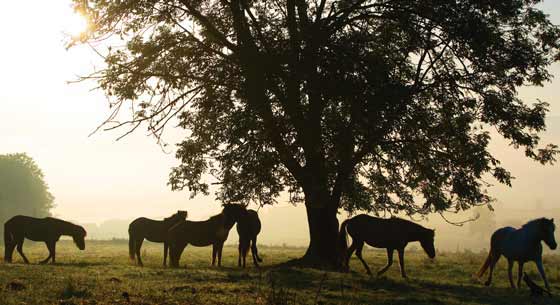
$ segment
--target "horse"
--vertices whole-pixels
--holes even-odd
[[[539,218],[528,222],[518,229],[511,227],[504,227],[497,230],[491,235],[490,249],[489,254],[477,274],[478,278],[482,277],[488,268],[490,268],[488,279],[484,284],[487,286],[491,284],[493,272],[496,264],[502,255],[506,257],[508,261],[508,277],[512,288],[516,288],[512,276],[512,270],[514,262],[518,262],[518,275],[517,286],[521,286],[521,281],[524,263],[534,261],[545,284],[546,289],[550,291],[549,284],[544,271],[542,260],[542,240],[552,251],[558,247],[554,237],[555,225],[553,219]]]
[[[25,238],[35,241],[41,241],[45,242],[50,255],[44,260],[40,261],[40,264],[46,264],[50,259],[52,263],[55,263],[56,257],[56,243],[63,235],[72,237],[75,244],[81,250],[85,250],[85,237],[87,234],[86,230],[81,226],[73,224],[69,222],[52,217],[40,218],[19,215],[11,218],[4,225],[4,234],[5,252],[4,261],[8,263],[12,263],[12,257],[14,249],[17,245],[17,250],[27,265],[30,262],[24,254],[22,249]]]
[[[221,266],[221,261],[223,245],[228,236],[230,230],[233,226],[246,211],[245,206],[237,204],[224,204],[222,212],[209,218],[208,220],[202,221],[187,221],[179,223],[170,228],[168,232],[167,239],[170,249],[170,265],[173,267],[179,267],[179,263],[181,255],[187,245],[190,244],[197,247],[201,247],[213,245],[212,260],[212,267],[216,262],[216,256],[218,259],[218,266]]]
[[[238,259],[238,266],[245,268],[246,264],[246,258],[249,248],[251,248],[252,256],[255,267],[259,267],[258,262],[262,262],[262,260],[258,255],[257,244],[257,236],[260,232],[261,228],[261,223],[257,212],[253,210],[247,210],[241,217],[238,221],[236,227],[239,236]]]
[[[362,214],[346,220],[341,224],[341,228],[339,236],[339,242],[342,255],[342,265],[346,272],[349,270],[349,260],[353,252],[356,251],[356,256],[360,259],[368,274],[372,274],[370,269],[362,256],[362,250],[365,243],[373,247],[387,249],[387,265],[377,272],[378,277],[387,271],[393,262],[393,254],[395,249],[398,252],[401,275],[403,278],[407,278],[404,261],[404,250],[409,242],[419,241],[422,247],[428,256],[433,259],[436,255],[434,245],[435,230],[425,228],[415,223],[402,219],[393,217],[389,219],[384,219],[370,216],[365,214]],[[347,250],[347,234],[352,237],[352,245]]]
[[[188,215],[187,211],[182,211],[180,210],[171,216],[166,218],[162,221],[155,220],[142,217],[136,219],[130,223],[128,231],[129,235],[129,255],[131,260],[137,259],[137,263],[139,266],[143,266],[143,261],[142,263],[140,252],[144,239],[153,242],[164,243],[164,251],[163,266],[167,265],[168,244],[166,242],[166,235],[168,230],[174,225],[185,220]]]

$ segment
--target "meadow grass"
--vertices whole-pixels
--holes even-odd
[[[351,262],[351,273],[328,272],[312,269],[292,267],[281,267],[281,263],[303,255],[305,248],[268,247],[260,246],[260,253],[264,260],[261,268],[250,267],[245,269],[237,268],[237,248],[231,245],[224,248],[223,267],[210,267],[211,247],[201,248],[188,247],[183,255],[180,269],[162,268],[162,248],[161,244],[145,243],[142,251],[145,268],[133,266],[128,257],[128,250],[126,241],[88,241],[86,251],[80,251],[69,241],[59,241],[57,249],[57,263],[53,265],[37,265],[38,261],[49,255],[44,244],[25,241],[24,250],[32,264],[24,266],[18,254],[14,252],[15,264],[0,263],[0,305],[44,305],[48,304],[67,305],[89,304],[93,305],[112,304],[178,305],[183,304],[394,304],[529,304],[560,304],[560,297],[531,299],[526,285],[519,290],[513,290],[508,287],[505,259],[501,261],[496,271],[492,287],[485,287],[472,277],[484,259],[487,253],[456,252],[439,252],[435,261],[431,261],[421,252],[411,250],[406,253],[408,280],[401,279],[397,262],[383,277],[370,277],[366,275],[360,262],[354,257]],[[545,256],[545,268],[554,291],[560,291],[560,256]],[[386,251],[369,249],[363,253],[372,270],[381,268],[386,262]],[[532,278],[542,285],[534,264],[528,264],[525,269]]]

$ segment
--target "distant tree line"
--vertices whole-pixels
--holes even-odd
[[[24,153],[0,155],[0,224],[2,224],[8,219],[16,215],[21,214],[38,217],[50,216],[50,211],[54,205],[54,197],[50,192],[47,184],[44,179],[44,174],[32,158]],[[3,225],[0,225],[0,239],[3,239]]]

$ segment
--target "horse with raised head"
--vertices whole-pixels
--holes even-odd
[[[71,236],[77,247],[81,250],[85,250],[85,241],[86,231],[82,226],[76,225],[66,221],[51,217],[39,218],[18,215],[11,218],[4,225],[4,235],[5,251],[4,262],[12,263],[14,247],[15,247],[27,265],[29,262],[22,249],[25,238],[35,241],[44,241],[49,251],[49,256],[44,260],[39,263],[44,264],[50,260],[55,264],[56,256],[56,242],[63,236]]]
[[[185,221],[188,215],[187,211],[178,210],[176,213],[169,217],[165,218],[161,221],[142,217],[136,219],[130,223],[128,231],[129,235],[129,255],[131,260],[137,259],[138,266],[143,266],[143,263],[141,259],[140,252],[144,239],[153,242],[164,243],[164,252],[163,265],[167,266],[168,245],[166,241],[167,232],[170,228],[178,223]]]
[[[387,219],[374,217],[364,214],[362,214],[346,220],[342,223],[339,238],[342,256],[342,265],[347,271],[349,268],[349,260],[354,251],[356,251],[356,255],[360,260],[370,276],[372,272],[362,256],[362,250],[365,243],[373,247],[387,249],[387,265],[377,272],[378,276],[386,272],[393,262],[393,254],[395,249],[398,252],[401,274],[403,278],[407,277],[405,270],[404,257],[404,250],[409,242],[419,241],[423,249],[430,258],[434,258],[436,254],[434,246],[434,230],[428,229],[410,221],[394,217]],[[352,241],[351,246],[347,249],[347,235],[351,235]]]
[[[233,226],[240,218],[242,214],[246,212],[245,206],[237,204],[224,204],[222,212],[204,221],[187,221],[179,223],[169,229],[167,239],[170,249],[170,265],[173,267],[179,267],[180,258],[186,246],[190,244],[197,247],[201,247],[213,245],[212,260],[212,264],[214,267],[217,257],[218,261],[218,266],[221,266],[221,261],[223,245],[228,236],[230,230]]]
[[[257,241],[257,236],[260,232],[261,228],[261,223],[257,212],[253,210],[247,210],[239,219],[236,226],[239,237],[238,256],[238,266],[245,268],[246,264],[246,257],[248,253],[249,247],[251,250],[253,261],[255,266],[258,267],[258,262],[262,262],[262,259],[258,256]]]
[[[493,272],[496,264],[502,255],[506,257],[508,261],[508,277],[512,288],[515,288],[512,273],[514,262],[518,262],[518,275],[517,286],[520,286],[523,273],[523,267],[525,262],[534,261],[545,284],[546,290],[550,290],[549,284],[544,271],[542,260],[542,254],[543,248],[541,242],[542,240],[552,251],[558,247],[554,237],[555,225],[553,219],[539,218],[528,222],[518,229],[511,227],[504,227],[497,230],[491,235],[490,250],[487,258],[477,274],[479,278],[483,276],[489,267],[490,271],[485,285],[487,286],[491,284]]]

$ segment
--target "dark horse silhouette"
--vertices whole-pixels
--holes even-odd
[[[557,248],[557,244],[554,235],[555,227],[553,219],[540,218],[528,222],[519,229],[511,227],[504,227],[497,230],[491,236],[490,250],[487,258],[477,274],[479,278],[483,276],[487,269],[490,268],[489,276],[485,284],[487,286],[491,284],[494,267],[503,254],[508,260],[508,277],[512,288],[516,288],[512,276],[512,270],[514,262],[518,261],[518,278],[517,285],[520,285],[523,272],[523,266],[525,262],[534,261],[541,276],[544,281],[546,289],[550,290],[549,284],[544,271],[542,260],[542,240],[553,250]]]
[[[221,266],[221,260],[223,245],[228,236],[230,230],[245,211],[245,206],[236,204],[224,204],[222,213],[211,217],[207,220],[203,221],[184,221],[173,226],[168,232],[168,236],[167,240],[169,244],[170,252],[170,265],[173,267],[179,267],[179,263],[181,255],[187,245],[190,244],[197,247],[201,247],[213,245],[212,261],[212,265],[215,265],[217,255],[218,260],[218,266]]]
[[[409,242],[420,241],[421,246],[430,258],[435,258],[434,238],[435,230],[428,229],[409,221],[398,218],[382,219],[362,214],[346,220],[342,223],[339,240],[343,260],[342,264],[345,269],[348,270],[349,259],[354,251],[366,269],[367,273],[371,275],[371,271],[367,264],[362,257],[362,250],[365,242],[372,247],[381,248],[387,248],[387,253],[388,261],[386,266],[377,272],[378,276],[386,272],[393,262],[393,256],[394,250],[398,251],[401,274],[403,278],[407,277],[405,270],[404,259],[404,249]],[[349,249],[347,249],[347,234],[352,237],[352,243]]]
[[[85,247],[85,240],[86,232],[84,228],[66,221],[50,217],[44,218],[37,218],[19,215],[12,218],[7,221],[4,226],[4,232],[5,254],[4,258],[5,262],[11,263],[14,249],[17,245],[17,250],[27,265],[29,262],[22,249],[25,238],[35,241],[44,241],[49,251],[49,256],[44,260],[40,262],[42,264],[46,263],[51,259],[55,264],[56,254],[56,243],[62,235],[71,236],[79,249],[84,251]]]
[[[258,262],[262,262],[262,259],[258,256],[257,243],[257,236],[260,232],[261,228],[261,223],[257,212],[253,210],[247,210],[239,219],[236,226],[239,237],[239,245],[238,249],[239,253],[238,258],[238,266],[246,267],[246,258],[249,248],[251,248],[252,256],[254,265],[258,267]]]
[[[131,222],[128,229],[129,237],[129,251],[130,259],[134,260],[136,256],[138,266],[143,266],[143,261],[142,263],[140,252],[144,239],[153,242],[164,243],[164,252],[163,265],[166,266],[168,250],[168,245],[166,242],[167,231],[174,225],[185,220],[188,215],[187,211],[179,211],[171,216],[166,218],[162,221],[150,219],[143,217],[138,218]]]

